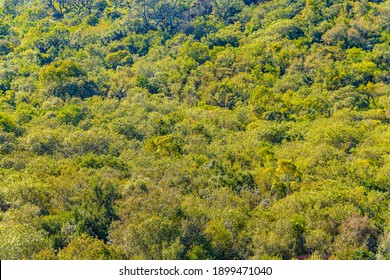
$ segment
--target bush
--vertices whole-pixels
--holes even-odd
[[[95,15],[91,15],[87,17],[86,22],[88,25],[95,26],[99,23],[99,18]]]

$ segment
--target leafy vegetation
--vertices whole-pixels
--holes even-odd
[[[0,259],[390,259],[390,1],[300,0],[253,1],[245,0],[98,0],[94,1],[2,0],[0,7]]]

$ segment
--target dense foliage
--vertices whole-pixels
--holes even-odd
[[[0,8],[0,259],[379,259],[390,259],[390,1],[300,0],[87,0],[83,1],[49,0],[1,0]]]

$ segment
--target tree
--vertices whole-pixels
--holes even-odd
[[[78,63],[72,60],[66,60],[59,63],[54,63],[48,66],[41,72],[41,76],[42,80],[47,86],[45,90],[48,94],[65,99],[71,97],[78,97],[85,98],[90,97],[97,94],[96,84],[88,79],[87,74],[81,67]]]
[[[213,13],[217,15],[219,17],[224,21],[230,23],[232,23],[234,16],[239,12],[240,12],[243,7],[244,3],[242,0],[213,0],[211,1],[213,8]]]
[[[139,23],[144,33],[151,29],[158,29],[170,32],[176,30],[183,18],[184,13],[183,12],[188,9],[187,1],[181,0],[143,0],[139,1],[131,0],[124,1],[120,1],[121,5],[125,5],[131,7],[134,12],[134,17],[140,19]]]
[[[98,239],[93,238],[87,234],[83,234],[78,236],[71,240],[69,244],[64,248],[59,251],[58,256],[60,260],[105,260],[113,258],[113,256],[110,251],[108,246],[102,241]]]
[[[31,219],[35,219],[39,213],[39,208],[30,205],[26,205],[18,209],[8,211],[0,223],[0,233],[2,237],[2,241],[0,244],[0,258],[3,259],[13,260],[22,259],[31,259],[33,255],[41,250],[50,246],[43,230],[31,223]]]
[[[44,5],[50,10],[52,11],[54,17],[58,19],[64,18],[64,14],[72,10],[75,10],[80,11],[83,9],[91,10],[94,1],[92,0],[43,0]]]

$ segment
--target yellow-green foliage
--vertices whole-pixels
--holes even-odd
[[[389,1],[313,1],[187,0],[137,0],[39,1],[7,0],[0,3],[0,259],[390,259],[390,175],[390,12]]]

